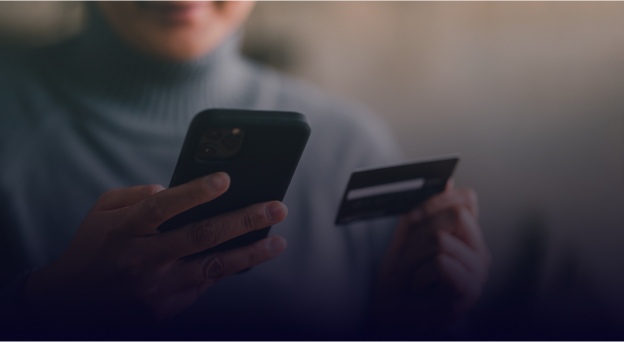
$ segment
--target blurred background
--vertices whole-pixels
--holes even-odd
[[[324,88],[327,92],[363,103],[378,112],[390,125],[409,159],[456,152],[463,156],[456,174],[456,184],[475,188],[480,195],[481,223],[493,256],[490,280],[478,306],[456,330],[460,337],[504,339],[560,338],[569,339],[624,338],[624,120],[624,3],[534,2],[262,2],[257,5],[244,30],[243,52],[252,58]],[[0,2],[0,48],[49,44],[77,33],[84,24],[84,5],[79,2]]]

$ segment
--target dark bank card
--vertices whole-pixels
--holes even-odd
[[[351,176],[343,197],[342,202],[335,223],[342,224],[384,216],[401,214],[409,211],[421,202],[439,193],[444,191],[447,181],[451,176],[459,159],[459,155],[454,154],[422,159],[406,163],[365,168],[355,170]]]

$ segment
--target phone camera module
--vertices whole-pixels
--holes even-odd
[[[222,130],[218,129],[213,129],[207,132],[207,137],[211,140],[219,140],[222,136]]]
[[[224,138],[222,142],[222,146],[229,150],[233,150],[237,149],[241,146],[242,142],[243,141],[239,138],[235,136],[231,136]]]
[[[214,144],[210,143],[203,143],[198,147],[197,156],[200,159],[209,159],[216,156],[218,152],[217,148]]]
[[[234,158],[240,151],[244,143],[245,137],[245,130],[237,127],[210,127],[204,131],[197,146],[197,151],[195,157],[197,161],[204,162],[228,159]]]

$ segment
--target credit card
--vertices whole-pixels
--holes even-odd
[[[351,176],[343,196],[342,202],[335,223],[339,225],[384,216],[396,215],[406,213],[423,201],[443,191],[459,160],[459,154],[453,154],[421,159],[405,163],[364,168],[355,170]]]

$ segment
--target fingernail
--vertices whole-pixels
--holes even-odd
[[[285,250],[286,246],[286,242],[283,238],[279,237],[276,236],[271,238],[268,243],[268,248],[272,256],[277,255],[281,253]]]
[[[274,221],[282,219],[287,213],[287,209],[285,205],[283,203],[279,202],[274,202],[266,206],[266,214],[268,218],[272,221]]]
[[[219,172],[209,176],[206,181],[209,186],[214,191],[218,192],[224,189],[227,185],[229,180],[229,176],[225,173],[223,172]]]
[[[424,215],[423,211],[421,208],[418,208],[414,209],[410,212],[409,217],[410,221],[415,222],[413,223],[419,222],[423,219]]]

